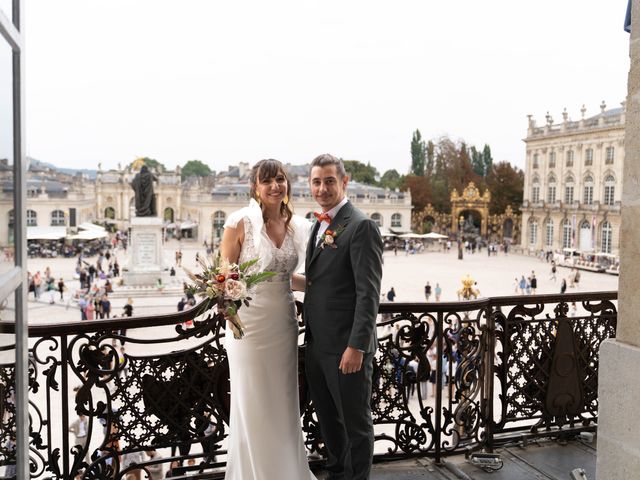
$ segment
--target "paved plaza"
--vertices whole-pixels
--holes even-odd
[[[538,294],[560,293],[561,278],[569,276],[570,270],[559,266],[556,281],[550,280],[551,264],[534,257],[511,253],[488,257],[485,251],[473,254],[465,254],[463,260],[458,260],[454,249],[447,253],[432,248],[420,253],[407,255],[399,250],[397,256],[391,251],[384,251],[383,293],[394,287],[397,302],[425,302],[424,285],[428,280],[433,288],[439,283],[442,289],[441,301],[456,301],[462,278],[468,274],[476,280],[481,297],[509,295],[515,294],[515,278],[530,276],[533,271],[538,279]],[[49,295],[42,295],[37,303],[30,294],[29,309],[29,323],[53,323],[80,320],[80,315],[77,305],[69,298],[78,288],[78,281],[75,277],[76,258],[57,258],[53,259],[29,258],[28,269],[32,273],[44,271],[48,265],[56,279],[62,277],[69,288],[62,302],[56,294],[56,304],[49,304]],[[116,295],[112,299],[112,313],[122,316],[122,308],[130,295],[133,299],[135,316],[174,313],[180,298],[179,289],[175,288],[161,292],[151,288],[132,290],[123,295],[118,295],[118,287],[114,286]],[[578,288],[567,288],[567,292],[582,291],[609,291],[618,289],[618,277],[610,274],[582,271]],[[166,243],[166,258],[169,265],[173,265],[176,249],[181,248],[183,252],[183,267],[196,271],[195,256],[206,254],[203,246],[193,243],[172,241]],[[186,272],[178,267],[174,283],[178,287],[186,278]],[[120,264],[125,265],[126,254],[121,250],[116,253]],[[95,257],[86,260],[95,262]],[[430,301],[435,301],[434,294]]]

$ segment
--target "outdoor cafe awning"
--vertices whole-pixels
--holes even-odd
[[[78,225],[78,229],[83,230],[98,230],[105,231],[105,228],[99,225],[89,222],[84,222]]]
[[[181,223],[180,228],[181,230],[185,230],[192,229],[198,226],[198,223],[191,220],[185,220],[187,221]]]
[[[440,234],[433,232],[429,232],[431,233],[424,234],[420,237],[422,238],[429,239],[444,239],[448,238],[448,236]]]
[[[47,227],[31,226],[27,226],[27,240],[58,240],[64,238],[66,235],[66,226],[51,226]]]
[[[94,240],[107,237],[108,233],[104,230],[91,229],[86,230],[80,230],[77,234],[67,237],[72,240]]]

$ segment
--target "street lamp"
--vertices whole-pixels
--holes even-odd
[[[464,219],[463,215],[460,215],[458,222],[458,239],[457,243],[458,247],[458,259],[461,260],[463,259],[463,252],[462,231],[464,223]]]

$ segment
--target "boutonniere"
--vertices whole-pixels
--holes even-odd
[[[327,246],[336,250],[337,246],[335,243],[336,238],[344,231],[345,227],[343,225],[339,225],[335,230],[327,229],[322,235],[320,239],[320,243],[319,248],[323,249]]]

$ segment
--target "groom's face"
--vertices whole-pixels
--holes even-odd
[[[348,176],[340,178],[335,165],[328,165],[324,167],[316,166],[312,168],[309,178],[312,196],[322,208],[324,212],[330,210],[342,201],[344,197],[347,184],[349,179]]]

